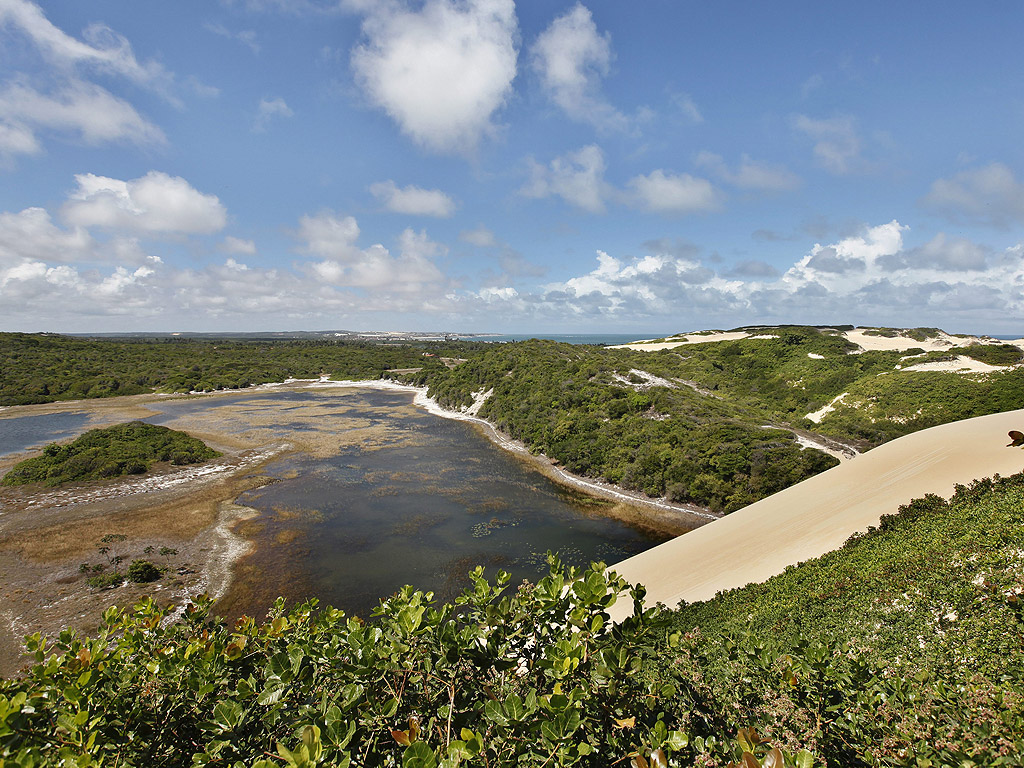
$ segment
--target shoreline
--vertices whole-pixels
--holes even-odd
[[[686,530],[717,520],[723,517],[693,505],[677,504],[620,488],[612,484],[577,475],[559,467],[545,454],[534,454],[521,442],[512,438],[499,430],[488,420],[467,412],[451,410],[443,407],[434,399],[428,396],[426,387],[418,387],[383,379],[359,381],[321,379],[317,380],[304,380],[311,383],[311,388],[362,388],[408,392],[414,394],[413,404],[436,416],[471,423],[480,428],[492,443],[509,452],[528,460],[545,475],[567,487],[584,492],[601,499],[614,501],[658,511],[662,515],[662,527],[657,526],[658,516],[652,515],[654,527],[664,533],[675,534],[678,526],[663,519],[664,515],[675,515],[693,522]]]

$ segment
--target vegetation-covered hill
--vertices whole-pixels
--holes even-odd
[[[135,421],[105,428],[90,430],[67,445],[50,444],[44,450],[42,455],[19,462],[3,478],[0,484],[10,486],[32,483],[41,483],[51,486],[69,482],[115,477],[128,474],[141,474],[147,471],[153,463],[163,461],[178,465],[195,464],[221,455],[201,441],[185,433],[160,426]]]
[[[553,571],[537,584],[513,588],[502,575],[491,585],[477,571],[473,587],[454,605],[436,605],[430,596],[408,588],[383,602],[369,623],[311,603],[288,610],[278,604],[265,624],[242,618],[230,627],[208,617],[209,603],[189,607],[180,623],[166,623],[166,613],[147,601],[129,612],[110,609],[95,640],[66,633],[55,639],[29,638],[35,663],[24,677],[0,682],[0,754],[12,765],[95,765],[367,766],[628,765],[723,766],[752,752],[741,765],[836,766],[987,766],[1024,764],[1024,632],[1021,567],[1024,548],[1024,475],[962,487],[949,503],[931,496],[914,502],[838,551],[791,569],[772,580],[673,611],[650,609],[610,628],[606,609],[623,586],[596,566],[583,573]]]
[[[207,391],[247,387],[252,384],[278,382],[290,378],[316,378],[326,373],[337,379],[377,379],[389,368],[444,367],[438,356],[424,357],[425,346],[316,341],[248,341],[177,339],[91,339],[39,334],[0,333],[0,406],[156,392]],[[471,342],[453,345],[431,344],[432,351],[475,347]]]
[[[817,450],[802,450],[791,432],[773,428],[771,411],[693,389],[677,380],[653,380],[635,371],[651,370],[650,359],[642,353],[577,346],[537,340],[489,348],[453,370],[419,375],[416,380],[429,382],[429,394],[447,407],[461,407],[473,402],[473,393],[492,391],[479,413],[501,430],[564,464],[572,472],[596,477],[655,496],[701,504],[717,511],[733,511],[836,464],[838,460]]]

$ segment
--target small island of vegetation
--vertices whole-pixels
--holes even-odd
[[[220,453],[208,447],[200,440],[179,431],[139,421],[135,421],[100,429],[90,430],[67,445],[51,444],[44,449],[42,455],[18,463],[4,476],[0,484],[7,486],[40,483],[50,486],[106,478],[146,473],[155,462],[168,462],[177,466],[199,463],[217,457]]]

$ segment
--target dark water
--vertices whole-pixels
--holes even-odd
[[[39,448],[51,442],[74,436],[82,432],[89,421],[89,416],[84,412],[40,415],[6,419],[0,419],[0,456],[27,451],[34,448]]]
[[[241,527],[259,548],[238,567],[236,582],[223,608],[228,614],[261,614],[278,594],[294,602],[312,596],[350,612],[366,615],[381,599],[408,583],[449,600],[468,586],[467,572],[482,564],[492,578],[499,568],[509,571],[515,580],[536,579],[547,571],[545,552],[555,550],[566,564],[585,565],[597,559],[612,564],[665,540],[603,515],[609,505],[557,485],[525,461],[494,445],[471,424],[437,417],[413,406],[408,393],[353,389],[278,392],[172,401],[153,406],[163,412],[149,421],[160,423],[211,416],[258,425],[285,439],[302,440],[305,433],[338,434],[334,455],[319,459],[302,452],[272,462],[263,470],[278,481],[240,496],[239,503],[258,509],[260,516]],[[365,445],[344,445],[347,429],[366,430],[376,436]]]

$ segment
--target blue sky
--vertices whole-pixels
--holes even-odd
[[[1017,0],[986,3],[855,3],[513,2],[509,0],[182,0],[167,3],[0,0],[0,330],[49,331],[368,329],[516,332],[667,332],[779,322],[943,327],[958,332],[1024,334],[1024,84],[1020,48],[1024,6]]]

